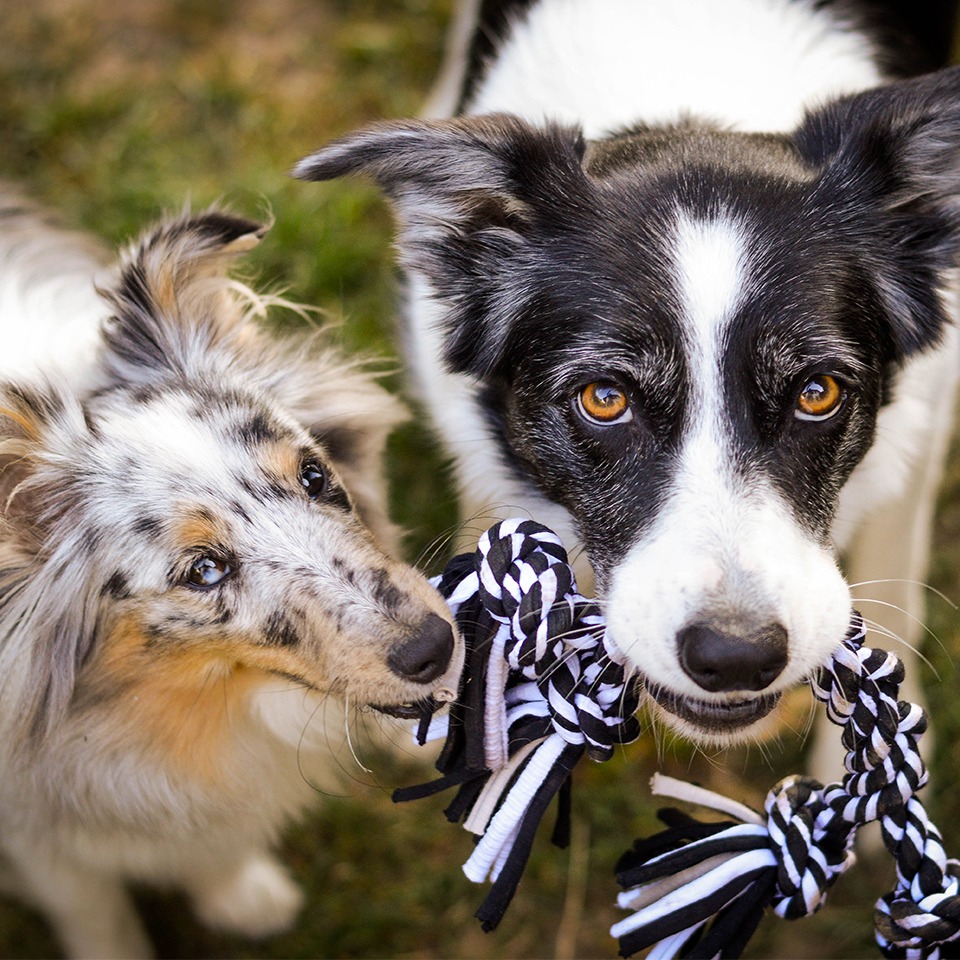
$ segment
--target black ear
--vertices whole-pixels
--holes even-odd
[[[214,210],[205,213],[169,220],[146,232],[126,253],[120,262],[117,282],[102,292],[115,312],[104,328],[107,362],[116,376],[131,382],[146,382],[157,372],[181,368],[194,352],[190,347],[198,337],[209,343],[235,324],[236,311],[222,309],[230,297],[226,275],[229,264],[238,255],[254,247],[268,228],[258,223]]]
[[[960,257],[960,66],[918,78],[897,82],[836,101],[808,115],[793,139],[805,161],[821,169],[814,200],[848,212],[850,239],[877,261],[872,266],[882,300],[892,319],[897,346],[904,355],[936,341],[947,321],[939,291],[943,285],[943,272],[957,268]]]
[[[493,367],[504,350],[511,319],[525,305],[508,279],[535,253],[539,234],[549,223],[554,229],[566,210],[590,188],[581,164],[585,146],[579,129],[549,124],[540,129],[507,114],[439,121],[396,122],[371,126],[328,146],[299,162],[292,173],[303,180],[324,180],[355,172],[371,176],[395,203],[400,225],[400,256],[402,264],[427,276],[434,294],[447,305],[447,359],[453,368],[484,375]]]

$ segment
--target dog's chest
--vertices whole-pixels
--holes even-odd
[[[799,123],[805,107],[877,84],[881,79],[868,40],[823,10],[788,0],[731,0],[722,4],[707,0],[677,0],[671,4],[637,3],[632,0],[569,0],[558,3],[537,3],[515,23],[483,73],[468,104],[467,113],[507,111],[538,123],[546,118],[581,124],[590,138],[639,122],[670,123],[691,115],[713,120],[740,131],[783,131]]]

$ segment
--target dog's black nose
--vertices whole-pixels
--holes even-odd
[[[403,679],[422,684],[426,684],[440,676],[448,667],[454,650],[454,636],[451,624],[435,614],[428,614],[408,638],[395,642],[387,655],[387,663],[391,670]]]
[[[728,634],[702,624],[689,625],[677,634],[679,659],[684,672],[703,689],[712,692],[731,692],[740,690],[759,691],[769,686],[783,670],[788,659],[787,631],[780,623],[771,623],[745,637]]]

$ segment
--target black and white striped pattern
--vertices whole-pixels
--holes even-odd
[[[609,759],[616,745],[635,739],[640,728],[635,717],[639,695],[625,674],[618,652],[607,644],[603,620],[595,606],[580,595],[564,549],[555,533],[530,520],[512,519],[497,524],[481,536],[476,554],[456,557],[436,583],[456,615],[468,651],[464,682],[447,724],[432,724],[428,737],[448,737],[437,767],[446,775],[434,785],[398,792],[397,799],[411,799],[447,786],[462,785],[447,814],[453,819],[465,818],[465,826],[480,838],[463,871],[475,882],[493,879],[494,885],[478,915],[488,929],[495,927],[510,901],[524,867],[537,825],[555,794],[565,795],[573,768],[585,752],[598,761]],[[563,828],[554,838],[563,845]]]
[[[547,709],[554,730],[566,743],[586,746],[595,759],[608,759],[616,743],[622,743],[625,718],[620,709],[627,687],[619,653],[608,645],[603,620],[596,607],[577,592],[575,578],[560,540],[553,532],[530,520],[513,519],[497,524],[481,536],[479,543],[479,594],[484,607],[500,626],[492,642],[492,653],[501,650],[510,675],[509,684],[487,684],[488,702],[487,730],[497,728],[506,742],[508,728],[519,712],[535,713]],[[488,758],[490,769],[499,769],[505,763],[506,754]],[[499,673],[501,666],[491,654],[489,668]],[[626,705],[632,714],[638,705],[633,698]],[[536,690],[521,682],[520,677],[536,685]],[[506,688],[505,698],[497,692]]]
[[[637,912],[614,926],[624,956],[652,946],[651,958],[738,956],[767,905],[786,918],[799,918],[820,909],[833,882],[853,862],[852,845],[858,827],[879,819],[885,844],[897,862],[897,888],[879,900],[876,911],[877,941],[885,957],[938,957],[940,944],[960,939],[960,863],[946,858],[939,833],[915,793],[928,779],[916,744],[927,723],[920,707],[896,699],[904,668],[896,655],[862,645],[865,632],[857,616],[845,642],[811,684],[815,697],[826,705],[830,718],[843,727],[847,772],[842,781],[824,787],[806,778],[788,777],[768,794],[764,818],[747,809],[733,810],[729,800],[673,782],[654,785],[655,791],[734,813],[742,823],[702,824],[675,810],[663,814],[669,829],[637,844],[621,861],[618,876],[627,889],[619,903]]]
[[[880,819],[884,841],[897,863],[897,887],[876,905],[877,941],[886,957],[939,957],[939,944],[960,939],[960,863],[946,858],[939,833],[915,794],[928,779],[917,746],[927,722],[920,707],[896,699],[904,670],[896,655],[864,646],[865,628],[856,614],[843,644],[809,684],[832,720],[843,728],[847,775],[826,787],[806,777],[788,777],[769,792],[763,815],[717,794],[663,777],[654,777],[653,792],[711,807],[736,819],[703,824],[677,810],[660,811],[667,830],[635,844],[618,865],[622,906],[635,912],[613,927],[624,957],[650,947],[649,958],[739,956],[767,907],[791,920],[819,910],[834,882],[854,861],[852,845],[859,826]],[[553,797],[569,788],[572,769],[586,751],[601,761],[637,735],[638,692],[627,680],[617,651],[607,646],[603,620],[595,606],[580,596],[558,537],[537,523],[517,519],[501,522],[482,536],[476,554],[456,557],[436,582],[456,615],[469,653],[460,692],[446,724],[432,724],[431,735],[448,737],[437,767],[446,775],[433,784],[398,792],[398,799],[412,799],[453,785],[461,788],[446,813],[480,837],[463,870],[475,882],[493,879],[492,890],[477,913],[487,930],[496,926],[510,902],[527,859],[536,827]]]

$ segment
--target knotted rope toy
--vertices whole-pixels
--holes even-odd
[[[736,819],[704,824],[673,808],[658,812],[667,829],[634,845],[617,866],[621,906],[635,912],[612,928],[624,957],[652,946],[649,957],[739,957],[768,905],[783,918],[800,918],[819,909],[837,878],[853,863],[852,845],[858,827],[879,819],[884,843],[896,861],[897,887],[878,901],[875,913],[876,940],[885,957],[938,957],[940,945],[960,939],[960,863],[946,858],[940,835],[916,794],[928,779],[916,744],[927,723],[920,707],[896,699],[904,668],[896,655],[864,646],[865,628],[855,613],[848,634],[829,662],[808,682],[832,721],[841,726],[847,772],[841,781],[824,786],[808,778],[790,776],[769,791],[763,814],[711,792],[664,777],[654,777],[654,792],[716,809]],[[455,786],[459,790],[445,813],[452,822],[461,821],[479,840],[463,870],[472,881],[494,881],[477,914],[485,930],[495,929],[515,893],[539,823],[555,795],[560,800],[553,842],[566,846],[569,830],[569,796],[572,772],[584,753],[601,762],[638,735],[639,688],[629,679],[596,607],[581,596],[557,535],[532,521],[513,519],[495,525],[481,537],[477,552],[455,557],[435,582],[454,612],[468,651],[460,692],[448,715],[421,723],[418,741],[447,737],[436,766],[444,776],[434,782],[395,792],[395,800],[412,800]]]

